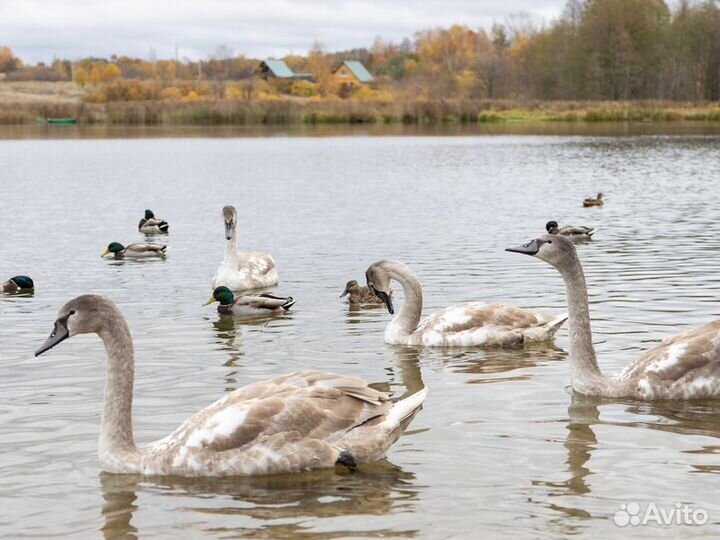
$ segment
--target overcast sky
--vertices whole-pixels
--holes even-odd
[[[456,23],[488,28],[495,22],[505,22],[509,14],[524,12],[541,21],[548,22],[560,15],[565,0],[207,0],[0,0],[0,45],[10,46],[25,62],[48,61],[54,57],[75,59],[92,55],[106,57],[112,54],[147,57],[152,49],[158,58],[174,57],[176,45],[179,58],[207,58],[223,43],[237,53],[255,57],[280,56],[290,53],[305,53],[316,39],[329,50],[339,50],[370,45],[376,36],[399,42],[405,37],[411,37],[416,30]]]

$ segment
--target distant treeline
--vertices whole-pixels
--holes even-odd
[[[456,26],[421,31],[399,44],[378,39],[368,48],[330,53],[316,45],[307,56],[288,56],[283,58],[294,71],[314,73],[315,83],[300,81],[294,86],[279,87],[259,81],[253,76],[259,60],[235,54],[223,45],[205,61],[141,59],[117,56],[108,59],[88,58],[80,61],[56,60],[51,64],[23,65],[8,48],[0,49],[0,71],[11,81],[41,80],[52,81],[73,81],[87,89],[87,100],[94,103],[122,101],[268,100],[283,94],[306,98],[339,98],[330,78],[331,70],[343,59],[360,59],[379,81],[375,88],[358,89],[357,99],[387,102],[448,99],[463,100],[655,100],[693,102],[720,100],[720,8],[715,0],[674,2],[672,10],[664,0],[568,0],[561,17],[546,27],[537,27],[528,17],[512,16],[507,24],[497,24],[488,30]]]

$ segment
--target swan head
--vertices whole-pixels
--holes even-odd
[[[507,248],[506,251],[524,254],[534,256],[544,261],[559,270],[567,264],[567,261],[576,258],[576,250],[571,240],[558,235],[546,234],[517,247]]]
[[[371,265],[366,272],[366,279],[368,288],[385,304],[390,314],[394,314],[394,310],[391,295],[390,276],[385,268],[386,261],[380,261]]]
[[[355,280],[352,280],[348,281],[345,288],[343,292],[340,296],[340,298],[344,297],[351,292],[351,291],[359,286],[358,282]]]
[[[221,286],[214,289],[212,297],[203,305],[208,305],[218,301],[222,305],[231,305],[234,301],[234,294],[227,286]]]
[[[82,295],[66,303],[59,311],[51,334],[36,352],[35,356],[42,354],[68,338],[78,334],[89,333],[99,333],[104,330],[108,322],[112,323],[116,315],[122,317],[113,302],[107,298],[99,295]]]
[[[29,290],[34,289],[34,283],[32,279],[28,276],[23,275],[13,276],[9,281],[13,282],[20,290]]]
[[[236,209],[232,206],[225,206],[222,211],[225,227],[225,234],[226,240],[231,240],[237,223],[237,213]]]
[[[155,218],[154,214],[150,209],[146,209],[145,212],[145,219],[148,220],[153,219]]]
[[[556,234],[559,228],[558,224],[556,221],[552,220],[546,223],[546,231],[550,234]]]
[[[124,246],[118,242],[111,242],[101,256],[103,257],[109,254],[116,254],[122,252],[125,248],[125,246]]]

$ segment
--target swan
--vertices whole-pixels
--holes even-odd
[[[572,388],[582,394],[616,398],[625,397],[647,400],[672,399],[696,399],[720,397],[720,319],[666,339],[657,346],[644,353],[617,375],[607,376],[600,372],[593,347],[586,284],[583,270],[575,248],[571,241],[561,236],[544,235],[521,246],[506,250],[534,256],[548,263],[559,271],[564,280],[569,308],[570,369]]]
[[[569,237],[574,240],[587,240],[591,238],[598,229],[585,226],[567,226],[559,227],[557,222],[553,220],[554,221],[548,221],[546,225],[546,231],[550,234],[557,234]]]
[[[348,296],[348,303],[352,305],[382,305],[385,303],[366,286],[360,286],[356,280],[348,281],[344,290],[340,297],[341,298]],[[390,296],[392,297],[392,291],[389,292]]]
[[[194,414],[168,436],[142,447],[136,446],[132,426],[132,407],[134,376],[134,351],[132,337],[123,315],[110,299],[97,295],[82,295],[68,302],[60,309],[52,333],[34,355],[40,355],[73,335],[85,333],[96,333],[104,343],[107,355],[105,396],[99,440],[99,459],[102,470],[112,473],[185,476],[190,477],[253,475],[288,473],[344,465],[352,469],[358,464],[381,459],[418,412],[427,393],[426,388],[403,400],[391,402],[387,394],[371,388],[362,379],[318,371],[301,371],[254,383],[229,393],[208,407]]]
[[[156,218],[152,210],[146,209],[144,217],[139,221],[138,230],[142,233],[150,235],[169,233],[169,225],[166,221]]]
[[[111,242],[101,256],[102,257],[112,254],[115,259],[134,258],[140,258],[159,257],[165,259],[167,247],[168,246],[150,243],[136,243],[125,246],[117,242]]]
[[[400,311],[387,326],[385,332],[385,343],[394,344],[433,346],[513,346],[521,343],[550,340],[566,319],[567,315],[555,317],[533,311],[500,304],[488,304],[481,302],[473,302],[451,306],[436,312],[421,321],[423,299],[421,285],[409,267],[401,262],[382,260],[371,265],[366,272],[367,285],[385,304],[390,313],[395,314],[389,293],[391,280],[395,280],[401,284],[404,294],[404,302]]]
[[[19,275],[11,278],[0,285],[2,292],[7,293],[22,293],[34,291],[34,282],[29,276]]]
[[[235,291],[273,287],[279,283],[279,277],[272,256],[258,252],[238,252],[236,242],[237,216],[236,209],[232,206],[225,206],[222,211],[225,224],[225,237],[227,241],[225,255],[212,282],[213,289],[223,285]]]
[[[291,297],[280,297],[265,293],[263,294],[243,295],[236,298],[231,290],[223,285],[215,289],[212,296],[204,305],[208,305],[219,301],[217,311],[222,314],[227,315],[254,316],[263,316],[277,314],[286,312],[297,302]]]
[[[603,193],[598,193],[596,198],[589,197],[583,200],[583,207],[589,207],[604,206]]]

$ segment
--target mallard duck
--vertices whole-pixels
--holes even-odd
[[[150,209],[146,209],[144,218],[139,221],[138,230],[142,233],[150,235],[161,234],[169,233],[169,225],[166,221],[158,219]]]
[[[593,346],[586,283],[582,267],[573,243],[564,237],[551,235],[544,235],[521,246],[506,250],[534,256],[549,264],[559,271],[565,283],[569,309],[570,367],[572,389],[582,394],[619,398],[633,398],[645,400],[678,399],[703,399],[720,397],[720,319],[664,340],[660,345],[647,351],[628,365],[619,375],[607,376],[600,371]]]
[[[583,204],[584,207],[588,207],[603,206],[604,203],[603,198],[603,193],[599,192],[601,193],[598,193],[596,198],[592,198],[592,197],[584,199]]]
[[[212,283],[213,289],[223,285],[234,291],[239,291],[257,289],[263,289],[277,285],[280,280],[272,256],[258,252],[238,252],[236,242],[237,212],[233,206],[227,206],[222,209],[225,226],[226,249],[224,258],[219,267]]]
[[[2,292],[7,293],[22,293],[34,291],[34,282],[30,277],[23,275],[19,275],[11,278],[2,284]]]
[[[383,301],[377,296],[366,286],[360,286],[356,280],[348,281],[344,290],[340,297],[341,298],[347,296],[348,298],[348,303],[352,305],[384,305]],[[389,292],[390,296],[392,297],[392,291]]]
[[[427,393],[425,388],[407,398],[392,403],[387,394],[373,389],[362,379],[318,371],[300,371],[257,382],[231,392],[189,418],[168,436],[142,447],[136,446],[132,428],[132,408],[134,377],[134,349],[132,337],[123,315],[111,300],[97,295],[84,295],[71,300],[60,309],[51,334],[35,354],[40,355],[73,335],[93,332],[101,338],[107,351],[105,401],[101,419],[99,455],[101,469],[109,473],[198,477],[210,477],[290,473],[341,465],[353,469],[359,464],[380,460],[418,412]]]
[[[266,293],[254,295],[243,295],[236,297],[230,289],[224,286],[220,286],[213,291],[213,295],[204,305],[208,305],[215,302],[220,302],[217,309],[219,313],[226,315],[257,316],[264,316],[286,312],[297,302],[291,297],[279,297]]]
[[[403,286],[404,302],[400,311],[387,326],[385,332],[385,342],[393,344],[432,346],[515,346],[520,344],[551,339],[566,319],[568,314],[553,316],[502,304],[487,304],[479,301],[456,305],[438,311],[421,321],[423,298],[421,285],[408,266],[400,262],[383,260],[372,264],[366,271],[367,286],[386,304],[389,313],[394,314],[394,308],[389,293],[391,280],[396,280]]]
[[[111,242],[101,256],[104,257],[110,254],[114,255],[114,259],[135,258],[143,258],[156,257],[165,258],[166,254],[167,246],[163,245],[148,243],[136,243],[125,246],[117,242]]]
[[[569,226],[559,227],[557,221],[549,221],[546,225],[546,230],[549,234],[566,236],[576,240],[590,239],[598,229],[584,226]]]

